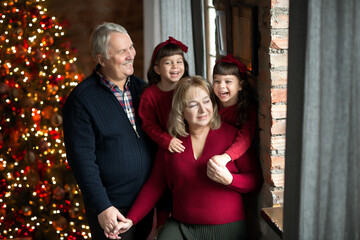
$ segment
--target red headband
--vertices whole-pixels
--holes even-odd
[[[247,68],[245,64],[234,58],[235,57],[231,54],[228,54],[227,56],[217,61],[216,64],[220,62],[223,62],[232,63],[236,65],[237,65],[238,68],[243,78],[244,78],[245,74],[246,74]]]
[[[155,49],[153,55],[153,61],[154,61],[157,54],[160,49],[164,46],[168,44],[174,44],[180,47],[183,52],[187,53],[188,49],[188,47],[182,43],[183,42],[177,40],[170,36],[169,35],[169,39],[164,42],[160,43]]]

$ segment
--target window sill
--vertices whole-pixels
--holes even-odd
[[[265,221],[276,233],[280,238],[282,238],[283,228],[283,207],[271,207],[269,208],[262,208],[261,211],[261,215],[262,217]]]

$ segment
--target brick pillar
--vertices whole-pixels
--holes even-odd
[[[257,79],[257,90],[259,98],[259,137],[260,141],[259,146],[259,154],[262,165],[265,182],[263,187],[262,202],[263,207],[283,205],[284,180],[285,162],[285,129],[286,125],[287,79],[288,38],[289,0],[273,0],[270,2],[265,0],[261,0],[259,4],[259,28],[261,39],[259,51],[259,75]]]

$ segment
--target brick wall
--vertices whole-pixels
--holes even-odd
[[[259,155],[262,166],[264,178],[264,184],[260,198],[261,206],[266,207],[283,205],[285,166],[286,116],[287,102],[287,66],[288,52],[289,0],[260,0],[256,1],[252,0],[252,4],[258,5],[259,9],[259,28],[261,39],[259,51],[259,74],[257,78],[257,91],[259,98]],[[261,229],[262,239],[267,240],[280,239],[262,220]]]
[[[265,189],[270,190],[272,198],[268,202],[264,202],[264,206],[279,205],[283,203],[284,180],[285,160],[285,130],[286,124],[287,80],[288,38],[289,0],[274,0],[270,1],[261,0],[259,3],[259,25],[261,37],[261,46],[259,50],[261,70],[258,77],[258,89],[260,108],[259,116],[262,121],[259,121],[260,133],[260,158],[263,165],[263,169],[265,180]]]
[[[144,37],[143,30],[143,0],[123,0],[121,1],[105,0],[100,1],[96,0],[79,0],[75,1],[47,0],[48,11],[59,20],[67,22],[65,28],[65,32],[68,34],[71,46],[78,50],[78,65],[80,69],[86,76],[91,73],[95,64],[91,57],[89,47],[89,38],[92,31],[96,25],[105,22],[114,22],[119,24],[126,28],[130,35],[134,44],[137,53],[134,65],[136,75],[143,78],[143,41]]]

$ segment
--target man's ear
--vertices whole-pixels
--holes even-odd
[[[103,68],[105,65],[104,57],[100,54],[99,53],[96,57],[96,60]]]

